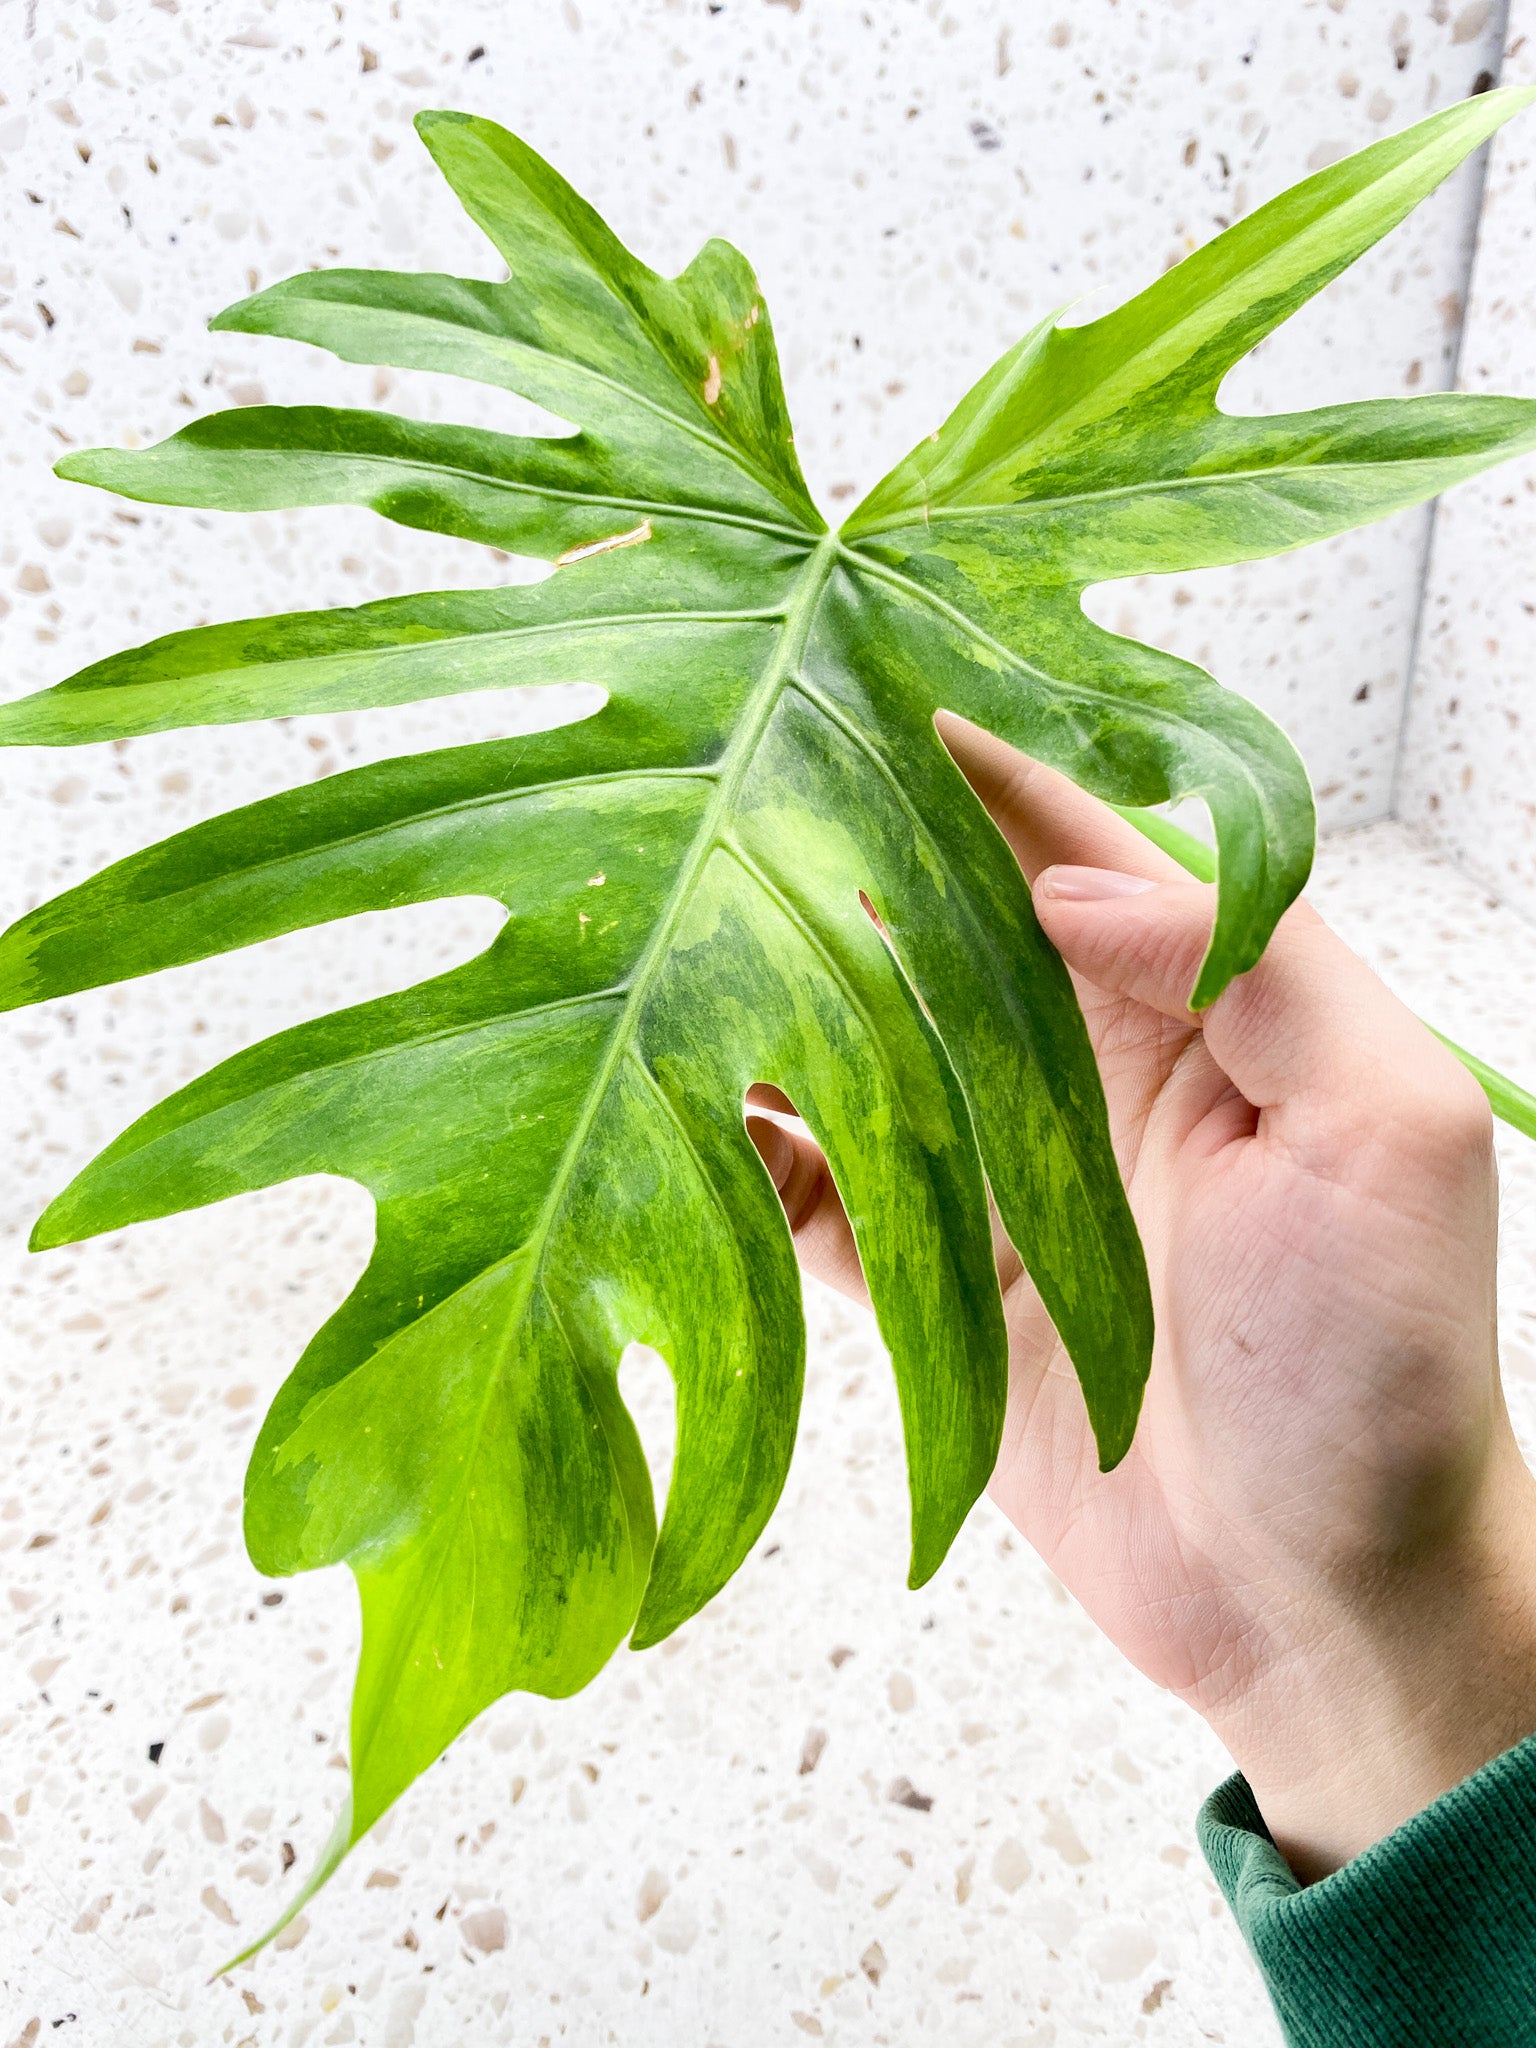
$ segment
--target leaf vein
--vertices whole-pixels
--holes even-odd
[[[1011,647],[982,628],[963,611],[915,579],[850,548],[845,550],[862,570],[903,589],[968,635],[975,643],[1049,692],[1071,693],[1086,701],[1121,710],[1125,700],[1073,678],[1048,676]],[[1141,700],[1136,707],[1147,719],[1209,739],[1209,730],[1193,718]],[[1228,748],[1228,760],[1235,772],[1245,780],[1265,818],[1271,817],[1273,807],[1260,777],[1240,753]],[[1201,794],[1201,788],[1191,787],[1178,792],[1184,796]],[[1084,625],[1093,626],[1084,614]]]
[[[441,477],[456,478],[489,489],[561,503],[606,507],[664,517],[669,515],[698,522],[736,526],[801,544],[808,549],[814,547],[818,536],[808,527],[795,527],[723,509],[666,501],[568,489],[490,474],[455,463],[363,449],[340,448],[300,451],[324,458],[348,459]],[[292,452],[248,448],[243,452],[253,461],[275,452],[283,456]],[[558,447],[564,437],[544,437]],[[529,437],[537,447],[541,437]]]
[[[320,841],[313,845],[286,850],[265,860],[241,866],[217,881],[232,879],[239,882],[326,854],[364,846],[409,828],[563,790],[606,786],[610,784],[697,780],[706,783],[717,780],[719,770],[707,764],[695,767],[662,767],[605,771],[514,786],[404,814],[354,832]],[[151,899],[160,906],[207,890],[211,885],[205,878]],[[450,900],[442,896],[422,900]]]
[[[859,542],[879,535],[944,522],[961,522],[989,517],[1018,519],[1078,506],[1229,485],[1249,485],[1272,488],[1274,479],[1322,475],[1346,480],[1358,472],[1373,476],[1391,468],[1444,460],[1438,455],[1403,455],[1367,461],[1333,462],[1326,460],[1274,464],[1259,468],[1215,471],[1151,479],[1075,493],[996,502],[923,506],[920,519],[911,509],[856,530]],[[1271,417],[1218,415],[1222,418],[1271,424]],[[1272,421],[1284,423],[1294,416],[1275,415]],[[1295,501],[1281,499],[1293,510]]]

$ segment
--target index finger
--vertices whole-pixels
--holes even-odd
[[[1059,773],[955,714],[941,711],[934,721],[945,746],[1010,845],[1031,885],[1045,867],[1064,865],[1112,869],[1158,882],[1187,879],[1183,869],[1107,806]]]

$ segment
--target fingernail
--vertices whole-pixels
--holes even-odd
[[[1119,871],[1079,866],[1062,865],[1048,868],[1036,879],[1036,892],[1055,899],[1069,901],[1095,901],[1130,896],[1148,891],[1157,885],[1151,880]]]
[[[794,1143],[782,1126],[767,1118],[749,1117],[747,1121],[748,1132],[777,1190],[781,1190],[788,1179],[794,1160]]]

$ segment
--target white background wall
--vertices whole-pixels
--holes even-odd
[[[239,1550],[237,1495],[252,1428],[291,1359],[361,1266],[370,1216],[357,1189],[316,1181],[36,1261],[20,1251],[30,1217],[94,1147],[176,1083],[268,1030],[415,979],[472,950],[495,919],[463,905],[374,918],[6,1021],[5,1409],[16,1473],[0,1475],[0,1617],[16,1653],[0,1706],[0,2037],[104,2043],[553,2041],[731,2048],[815,2038],[853,2043],[1273,2042],[1268,2008],[1193,1849],[1193,1807],[1226,1766],[1198,1726],[1127,1673],[983,1504],[931,1590],[906,1596],[899,1433],[883,1364],[861,1317],[816,1299],[806,1425],[792,1486],[756,1561],[664,1652],[618,1660],[581,1701],[503,1703],[411,1794],[311,1912],[301,1941],[226,1985],[201,1980],[282,1895],[285,1841],[306,1864],[338,1799],[354,1621],[342,1574],[291,1581],[273,1609]],[[494,114],[548,153],[649,261],[674,269],[712,232],[747,250],[772,302],[808,476],[829,512],[865,489],[1042,310],[1094,291],[1103,307],[1305,170],[1463,94],[1500,60],[1498,7],[1357,0],[849,4],[849,0],[520,0],[516,6],[2,0],[0,687],[19,695],[119,646],[193,622],[516,576],[520,565],[342,510],[236,519],[123,507],[47,474],[61,447],[153,439],[222,404],[324,398],[516,423],[498,395],[336,365],[301,347],[203,332],[220,305],[311,262],[496,271],[411,135],[411,113],[441,103]],[[1428,522],[1416,514],[1283,562],[1098,592],[1098,615],[1200,659],[1283,718],[1305,751],[1332,824],[1382,817],[1391,793]],[[557,710],[508,697],[3,759],[5,916],[134,847],[234,803],[365,758],[527,726]],[[1508,470],[1442,520],[1435,564],[1447,632],[1431,640],[1404,799],[1467,852],[1529,799],[1505,733],[1528,667],[1519,523],[1530,471]],[[1465,173],[1231,380],[1226,403],[1267,409],[1444,385],[1458,340],[1478,181]],[[1536,961],[1514,923],[1396,837],[1328,856],[1319,889],[1377,956],[1407,955],[1441,1021],[1513,1060],[1536,998]],[[1531,143],[1522,134],[1496,165],[1498,286],[1470,329],[1469,380],[1529,391]],[[1473,791],[1445,763],[1441,727],[1472,724],[1466,672],[1480,677]],[[1512,1289],[1513,1370],[1536,1373],[1536,1302]],[[885,1796],[903,1775],[936,1801],[922,1815]],[[636,1390],[645,1429],[665,1439],[656,1387]],[[812,1727],[829,1736],[814,1772],[798,1768]],[[1536,849],[1507,880],[1536,892]]]
[[[1536,461],[1527,459],[1450,495],[1438,509],[1418,641],[1413,701],[1404,738],[1395,810],[1431,833],[1471,872],[1536,918],[1536,710],[1531,685],[1536,673]],[[1528,120],[1501,135],[1492,148],[1469,310],[1460,352],[1460,382],[1471,391],[1536,392],[1536,131]],[[1509,17],[1504,83],[1536,84],[1536,3],[1516,0]]]

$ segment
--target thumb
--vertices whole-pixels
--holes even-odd
[[[1154,882],[1118,871],[1059,866],[1045,870],[1036,881],[1033,898],[1042,926],[1071,969],[1092,984],[1203,1030],[1209,1053],[1250,1103],[1260,1109],[1277,1109],[1288,1103],[1340,1106],[1379,1097],[1388,1074],[1399,1087],[1420,1083],[1432,1093],[1458,1088],[1459,1066],[1355,954],[1304,904],[1295,905],[1283,916],[1261,960],[1198,1017],[1186,1005],[1210,936],[1215,910],[1216,888],[1188,881]]]
[[[1032,889],[1037,917],[1069,966],[1105,992],[1127,997],[1171,1018],[1192,1024],[1199,1021],[1188,1009],[1186,1000],[1195,980],[1214,916],[1214,889],[1181,879],[1165,881],[1112,869],[1055,864],[1042,870]]]

